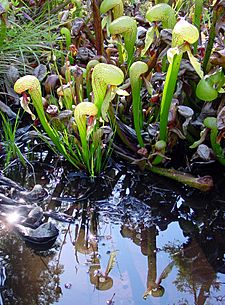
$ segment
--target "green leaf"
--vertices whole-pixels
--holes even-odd
[[[154,39],[155,28],[154,27],[150,27],[147,31],[145,41],[145,46],[143,50],[141,52],[141,56],[144,56],[147,51],[151,45]]]
[[[23,96],[22,98],[21,96],[20,101],[21,106],[24,110],[25,111],[31,115],[33,121],[34,120],[36,119],[36,117],[32,111],[31,110],[29,106],[28,105],[30,101],[30,98],[28,97],[25,99]]]
[[[220,90],[218,90],[218,93],[225,93],[225,89],[224,88],[220,88]]]
[[[174,61],[173,60],[174,56],[180,54],[180,49],[177,47],[172,48],[168,49],[167,54],[167,58],[170,64]]]
[[[119,89],[121,88],[116,88],[115,91],[116,94],[122,96],[129,96],[130,94],[125,90]]]
[[[202,130],[200,134],[200,139],[196,141],[190,146],[189,147],[193,149],[196,148],[205,141],[207,134],[207,130],[206,128]]]
[[[110,103],[114,98],[116,94],[117,93],[113,90],[111,90],[109,89],[106,94],[101,107],[101,115],[104,121],[108,122],[107,113]]]
[[[193,67],[198,75],[199,75],[200,78],[203,78],[204,75],[202,69],[201,70],[201,65],[191,52],[190,48],[188,48],[187,51],[190,62]]]
[[[106,25],[108,20],[108,16],[104,16],[102,19],[101,24],[103,30]]]
[[[204,78],[201,79],[197,85],[196,90],[196,96],[200,99],[205,101],[210,102],[214,100],[218,97],[218,93],[216,89],[214,89],[214,88],[210,82],[210,79],[208,79],[204,77]]]

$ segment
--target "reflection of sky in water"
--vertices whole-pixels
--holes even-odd
[[[165,292],[163,296],[158,298],[150,296],[144,301],[143,295],[147,288],[148,268],[148,256],[141,252],[140,240],[141,236],[140,227],[141,220],[150,227],[156,223],[159,231],[156,237],[156,244],[157,250],[156,254],[157,274],[157,280],[163,271],[172,260],[167,252],[163,250],[167,244],[179,246],[182,248],[187,239],[183,234],[178,222],[170,222],[178,217],[176,213],[174,219],[170,211],[182,207],[183,200],[181,195],[167,189],[163,190],[155,186],[147,188],[147,195],[150,194],[147,201],[144,200],[143,189],[139,181],[141,191],[136,193],[137,188],[131,186],[125,175],[121,175],[114,187],[110,195],[101,198],[101,193],[98,197],[94,208],[98,207],[99,219],[100,223],[98,229],[98,252],[102,271],[105,271],[110,257],[109,252],[117,250],[116,264],[109,275],[113,280],[113,285],[110,289],[103,291],[97,290],[91,282],[89,271],[91,264],[90,256],[75,252],[74,242],[76,225],[70,225],[70,230],[66,237],[60,256],[59,265],[63,265],[63,273],[59,275],[60,280],[59,284],[62,290],[62,295],[58,302],[47,304],[62,305],[106,305],[115,293],[114,301],[111,305],[194,305],[194,298],[193,291],[189,292],[178,292],[175,282],[180,271],[176,264],[166,278],[162,280],[161,285],[165,288]],[[225,298],[221,301],[214,297],[223,297],[225,293],[224,288],[222,283],[220,290],[216,291],[211,288],[211,295],[206,301],[204,305],[225,305]],[[65,223],[55,221],[62,234],[57,243],[62,244],[65,232],[69,226]],[[138,228],[137,232],[131,232],[121,225],[125,223]],[[225,275],[219,273],[216,281],[225,282]],[[77,225],[81,219],[81,210],[76,223]],[[61,206],[62,210],[67,208],[68,204],[66,201],[64,206]],[[196,211],[189,208],[189,216]],[[49,265],[55,266],[56,262],[55,258]],[[200,286],[198,286],[196,292],[197,296],[199,294]],[[157,225],[165,230],[161,232]],[[22,271],[26,274],[26,265]],[[87,219],[89,219],[89,212],[88,208]],[[185,218],[186,215],[178,214]],[[209,270],[206,265],[205,271]],[[103,224],[103,220],[108,222]],[[160,203],[160,209],[157,208]],[[57,252],[60,253],[60,247]]]
[[[157,298],[150,296],[144,301],[143,294],[146,289],[148,269],[147,264],[147,256],[142,255],[140,246],[134,244],[132,240],[128,238],[123,238],[120,233],[120,225],[100,224],[101,228],[100,233],[105,236],[99,239],[98,248],[101,258],[101,269],[105,271],[109,257],[106,251],[118,250],[117,258],[117,262],[110,274],[113,279],[113,287],[106,291],[97,291],[90,282],[88,271],[89,267],[87,263],[89,257],[77,252],[78,263],[75,256],[73,247],[68,236],[67,241],[63,248],[60,263],[64,265],[64,272],[60,277],[60,284],[63,291],[63,295],[58,303],[54,304],[65,305],[75,304],[84,305],[105,305],[115,292],[114,300],[116,305],[126,305],[157,304],[161,305],[184,304],[194,304],[194,296],[188,293],[177,291],[176,286],[172,283],[176,279],[177,271],[176,265],[172,270],[166,279],[162,280],[162,285],[165,289],[165,293],[163,297]],[[171,260],[166,252],[162,251],[162,247],[169,242],[181,245],[186,241],[179,227],[178,223],[174,222],[169,225],[167,230],[159,232],[156,238],[156,242],[158,250],[157,255],[157,275],[158,277]],[[210,298],[204,303],[208,305],[221,304],[225,304],[221,302],[215,302],[215,299],[210,300]],[[212,295],[220,295],[224,293],[222,286],[219,293],[212,292]],[[64,287],[67,283],[73,284],[69,290]],[[220,281],[225,281],[225,276],[220,274]],[[72,234],[74,237],[74,227],[71,225]]]

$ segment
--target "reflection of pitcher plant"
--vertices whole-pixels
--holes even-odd
[[[161,284],[162,280],[166,278],[172,269],[174,265],[174,262],[169,263],[163,271],[157,280],[157,274],[156,253],[156,239],[157,231],[155,227],[156,226],[154,226],[150,228],[145,230],[142,230],[142,236],[141,249],[143,254],[148,256],[148,267],[147,286],[147,290],[144,292],[143,297],[145,300],[150,295],[154,297],[162,297],[164,294],[165,290],[163,286]],[[145,240],[144,236],[148,237]]]
[[[97,234],[97,220],[95,212],[92,212],[89,225],[85,225],[86,221],[86,213],[83,214],[81,224],[75,242],[75,250],[80,253],[91,256],[91,262],[89,270],[90,283],[94,285],[96,289],[101,290],[106,290],[110,289],[113,285],[113,279],[109,275],[109,274],[114,266],[115,262],[116,255],[116,251],[112,251],[109,258],[107,266],[105,271],[101,271],[101,264],[98,251]]]

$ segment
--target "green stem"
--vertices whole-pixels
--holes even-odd
[[[90,102],[82,102],[77,105],[74,112],[74,116],[78,129],[81,142],[83,159],[86,165],[87,170],[90,172],[90,167],[91,169],[90,163],[91,159],[90,161],[89,147],[87,139],[87,133],[86,116],[96,116],[98,111],[97,107],[92,103]]]
[[[167,132],[168,116],[171,103],[176,85],[179,70],[183,54],[186,50],[185,46],[191,44],[195,43],[199,37],[199,33],[196,27],[183,19],[180,19],[176,24],[173,29],[172,36],[172,48],[171,52],[175,52],[170,60],[170,64],[168,69],[164,86],[162,99],[160,113],[160,140],[167,142]],[[157,165],[162,161],[163,157],[159,155],[153,160],[153,165]]]
[[[60,144],[59,139],[59,137],[55,132],[50,126],[45,115],[45,114],[42,102],[41,88],[39,86],[38,88],[34,88],[29,90],[29,93],[36,111],[41,124],[48,135],[49,137],[55,145],[57,149],[62,155],[66,156],[67,154],[64,147]]]
[[[208,41],[206,49],[205,54],[203,61],[203,70],[205,74],[207,72],[207,68],[210,57],[212,50],[216,34],[216,24],[218,20],[222,15],[224,11],[224,9],[219,6],[218,8],[217,5],[214,8],[213,12],[212,21],[210,29]]]
[[[203,6],[203,0],[195,0],[195,5],[194,20],[194,24],[197,28],[200,34],[200,28],[201,18]],[[198,41],[196,41],[193,46],[194,46],[194,54],[196,54],[197,53]]]
[[[147,166],[147,170],[148,169],[152,172],[169,178],[181,183],[185,184],[202,191],[210,191],[213,187],[213,181],[211,177],[209,176],[200,177],[196,178],[189,174],[185,173],[172,169],[168,169],[152,166]]]
[[[173,61],[169,66],[165,82],[162,99],[161,105],[160,116],[160,140],[162,140],[166,141],[167,139],[167,130],[168,116],[171,103],[175,89],[177,81],[177,78],[183,54],[179,54],[174,56]]]
[[[167,142],[167,128],[169,111],[174,92],[177,80],[177,78],[183,53],[176,55],[175,54],[172,62],[169,66],[166,77],[163,93],[160,112],[160,140]],[[153,162],[154,165],[160,164],[163,158],[164,157],[157,155]]]
[[[140,94],[142,83],[141,76],[142,74],[147,72],[148,68],[148,65],[143,62],[139,61],[132,64],[129,71],[130,76],[130,80],[132,92],[132,97],[133,113],[134,125],[138,141],[140,146],[144,148],[144,144],[141,133],[141,129],[143,128],[143,118],[141,100]]]
[[[204,120],[204,124],[207,128],[211,129],[210,134],[210,140],[212,148],[215,154],[217,160],[224,166],[225,166],[225,155],[223,149],[219,143],[217,141],[218,130],[217,125],[217,119],[214,117],[208,117]]]
[[[119,66],[123,65],[124,61],[124,50],[125,50],[123,45],[122,44],[122,40],[121,38],[117,38],[118,43],[117,41],[118,56],[118,66],[121,67]]]
[[[213,181],[211,177],[212,176],[207,176],[195,178],[190,174],[185,173],[172,169],[167,169],[159,167],[152,166],[145,163],[144,168],[152,172],[161,175],[159,176],[164,176],[181,183],[185,184],[202,191],[210,191],[213,187]],[[117,154],[124,159],[128,161],[138,165],[140,164],[139,160],[127,155],[120,151],[116,151]],[[143,168],[143,165],[140,167]]]
[[[87,65],[86,68],[86,87],[87,97],[89,101],[90,103],[91,101],[91,93],[92,89],[91,82],[91,75],[92,69],[100,62],[97,60],[90,60]]]

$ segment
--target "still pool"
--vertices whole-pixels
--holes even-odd
[[[37,251],[29,247],[7,226],[1,223],[0,244],[1,270],[5,272],[5,281],[1,288],[1,305],[69,305],[73,304],[86,305],[139,305],[146,304],[175,305],[204,305],[225,304],[225,278],[224,253],[225,247],[224,236],[225,228],[224,219],[225,197],[219,186],[211,193],[204,194],[152,175],[137,175],[135,172],[124,170],[114,170],[111,174],[94,181],[86,177],[58,172],[50,175],[46,170],[41,173],[40,181],[50,194],[49,199],[40,204],[46,210],[53,210],[71,215],[73,222],[68,223],[49,218],[44,220],[53,222],[59,230],[60,234],[52,248],[44,251]]]

